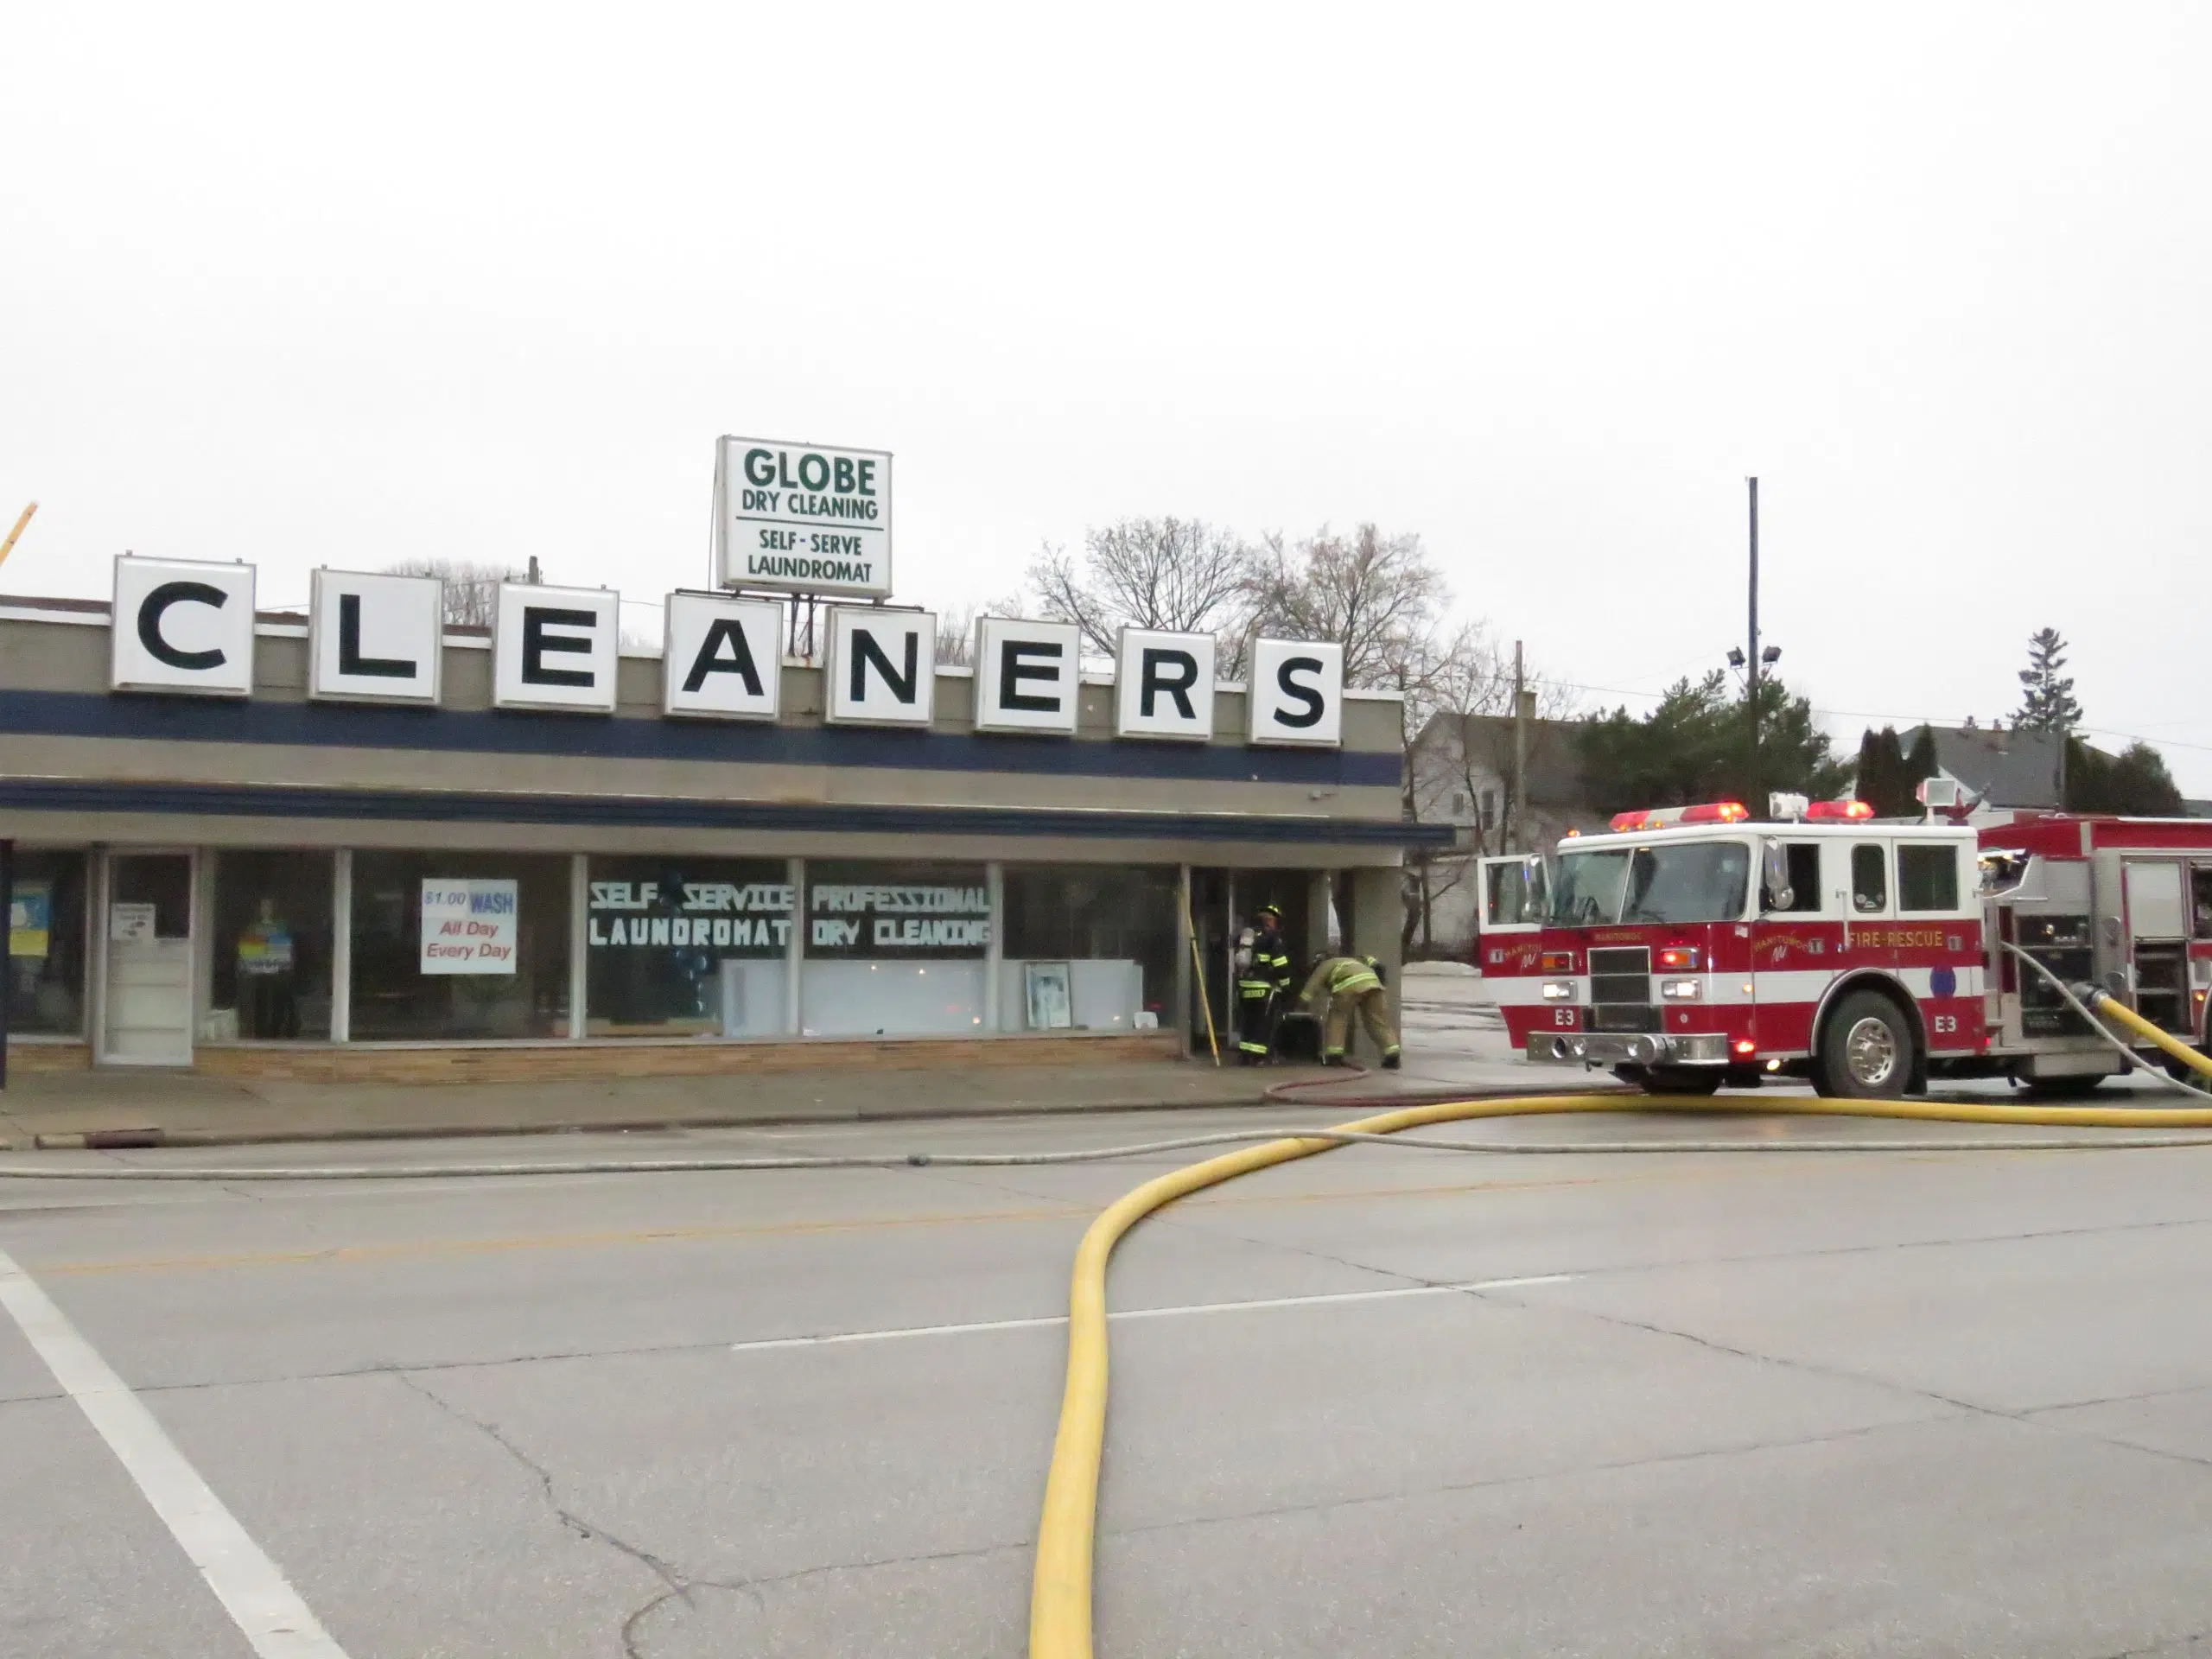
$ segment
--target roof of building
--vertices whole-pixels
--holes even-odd
[[[1900,734],[1900,742],[1909,752],[1922,728],[1933,732],[1938,766],[1993,807],[2056,809],[2060,804],[2058,786],[2060,760],[2059,735],[2048,732],[2013,728],[1946,726],[1913,728]]]

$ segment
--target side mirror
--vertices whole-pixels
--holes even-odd
[[[1788,910],[1794,903],[1794,892],[1789,885],[1786,849],[1781,842],[1770,841],[1763,844],[1763,910]]]

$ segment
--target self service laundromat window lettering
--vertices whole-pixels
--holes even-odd
[[[891,590],[891,455],[887,453],[725,436],[719,443],[715,478],[716,582],[718,586],[811,594],[887,597]]]

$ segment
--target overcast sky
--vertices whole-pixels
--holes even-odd
[[[1038,547],[1123,514],[1194,515],[1255,534],[1370,521],[1421,534],[1472,614],[1596,703],[1630,702],[1719,660],[1744,632],[1744,475],[1763,479],[1764,625],[1785,672],[1854,744],[1863,719],[2009,714],[2029,632],[2063,629],[2092,728],[2158,741],[2189,793],[2212,796],[2212,7],[2002,3],[1967,6],[950,7],[20,6],[10,15],[0,124],[0,530],[27,499],[42,503],[0,590],[105,596],[116,551],[254,562],[264,603],[303,601],[313,565],[371,569],[405,556],[508,561],[645,601],[706,580],[713,438],[723,431],[893,450],[899,598],[952,604],[1009,590]]]

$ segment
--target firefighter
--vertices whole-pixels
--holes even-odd
[[[1271,1057],[1274,1018],[1280,1001],[1287,994],[1293,982],[1290,961],[1281,930],[1281,916],[1277,906],[1263,906],[1254,914],[1251,940],[1239,981],[1239,1063],[1248,1065],[1266,1064]]]
[[[1398,1070],[1401,1065],[1401,1048],[1389,1019],[1382,967],[1374,957],[1323,958],[1313,969],[1300,997],[1300,1007],[1309,1007],[1325,995],[1328,1001],[1323,1060],[1325,1065],[1343,1065],[1354,1012],[1381,1053],[1383,1070]]]

